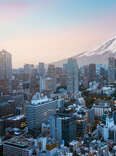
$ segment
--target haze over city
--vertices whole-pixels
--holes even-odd
[[[95,48],[103,42],[109,39],[115,35],[116,21],[116,1],[114,0],[107,1],[105,0],[71,0],[26,0],[0,0],[0,48],[5,49],[11,53],[13,57],[13,67],[18,67],[22,66],[26,63],[31,63],[36,64],[41,61],[47,63],[49,63],[76,55],[81,52],[91,50]]]
[[[116,156],[116,0],[0,0],[0,156]]]

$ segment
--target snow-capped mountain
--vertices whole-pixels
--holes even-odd
[[[86,65],[91,63],[102,64],[107,64],[108,62],[108,58],[109,56],[113,56],[116,57],[116,36],[113,37],[113,38],[107,41],[100,46],[94,50],[85,52],[83,52],[73,57],[77,59],[79,66]],[[61,66],[62,64],[66,63],[66,59],[64,60],[62,60],[55,63],[57,66]]]
[[[109,40],[95,50],[92,50],[94,51],[84,53],[83,57],[85,54],[86,56],[97,55],[95,54],[99,55],[103,55],[107,53],[108,52],[116,53],[116,35],[115,37]]]

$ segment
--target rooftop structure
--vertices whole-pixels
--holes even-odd
[[[26,114],[27,122],[29,130],[33,131],[33,130],[35,131],[36,129],[38,134],[38,129],[42,128],[41,127],[41,125],[43,122],[47,122],[49,119],[50,115],[52,115],[56,113],[56,110],[57,100],[48,99],[46,96],[42,96],[38,93],[36,93],[33,97],[31,103],[32,104],[26,105]]]
[[[9,120],[15,120],[13,121],[18,120],[19,120],[25,117],[25,115],[16,115],[18,116],[13,116],[6,119]]]
[[[49,97],[41,95],[40,93],[37,93],[32,97],[31,104],[37,105],[38,104],[42,104],[47,102],[51,100],[47,98]]]
[[[28,156],[32,155],[34,143],[33,138],[32,140],[24,137],[25,136],[18,136],[20,137],[15,137],[8,140],[3,143],[3,152],[5,156],[15,156],[13,155],[17,156],[21,156],[19,155],[24,156]]]
[[[31,141],[28,139],[24,137],[18,136],[20,137],[15,137],[10,139],[6,141],[5,140],[5,144],[10,144],[8,145],[16,146],[22,148],[27,148],[33,145],[33,141]]]

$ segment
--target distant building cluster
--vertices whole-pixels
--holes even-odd
[[[59,67],[52,64],[45,65],[47,64],[41,62],[36,66],[32,64],[25,64],[23,68],[13,69],[12,66],[12,57],[10,53],[4,50],[0,51],[0,156],[116,156],[116,57],[109,57],[108,61],[108,65],[92,63],[79,67],[77,60],[73,58],[69,58],[66,63]]]

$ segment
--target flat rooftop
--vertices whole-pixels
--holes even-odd
[[[16,146],[22,148],[27,148],[33,145],[34,143],[34,142],[29,140],[29,139],[22,136],[17,136],[15,137],[14,137],[4,142],[6,144],[13,145],[11,146]]]
[[[25,116],[23,115],[16,115],[18,116],[13,116],[8,118],[8,120],[14,120],[14,121],[23,119]]]

